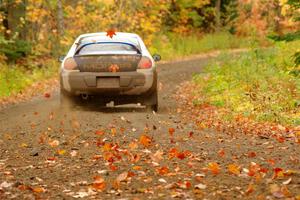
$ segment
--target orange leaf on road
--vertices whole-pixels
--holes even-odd
[[[104,144],[102,149],[104,150],[102,151],[110,151],[112,149],[113,145],[110,143],[106,143]]]
[[[240,167],[238,165],[234,164],[229,164],[228,167],[228,171],[233,174],[238,175],[240,174]]]
[[[208,164],[208,169],[215,175],[219,174],[220,172],[220,167],[217,163],[213,162]]]
[[[138,147],[138,143],[136,142],[132,142],[128,145],[131,150],[137,149]]]
[[[51,140],[53,141],[49,141],[49,144],[51,147],[55,147],[59,145],[59,141],[57,140]]]
[[[146,135],[142,135],[140,138],[140,143],[146,147],[149,147],[151,145],[152,141],[150,137]]]
[[[224,157],[225,156],[225,152],[224,149],[221,149],[221,151],[220,149],[218,153],[220,157]]]
[[[284,177],[284,172],[282,168],[274,168],[274,174],[272,178],[274,179],[278,177]]]
[[[94,133],[97,135],[104,135],[106,133],[102,130],[98,130]]]
[[[45,192],[45,189],[41,187],[35,187],[30,189],[32,190],[32,191],[36,193],[41,193]]]
[[[161,175],[165,175],[165,174],[169,173],[169,171],[168,167],[165,166],[157,169],[157,173]]]
[[[93,181],[92,187],[97,190],[101,190],[100,191],[104,190],[106,186],[105,183],[104,179],[103,178],[99,176],[95,176],[94,179],[94,183]]]
[[[248,152],[248,157],[251,158],[256,157],[256,153],[254,152]]]
[[[186,156],[184,152],[180,152],[178,153],[177,153],[176,157],[182,160],[185,159]]]
[[[135,170],[141,170],[143,168],[140,166],[133,166],[132,169]]]
[[[113,171],[115,171],[119,168],[118,167],[114,165],[110,165],[110,169]]]
[[[248,195],[254,191],[254,187],[253,184],[250,183],[248,187],[245,192],[247,195]]]
[[[279,136],[276,138],[279,143],[283,143],[285,140],[285,138],[281,136]]]
[[[173,128],[169,128],[169,133],[171,137],[172,137],[175,131],[175,129]]]

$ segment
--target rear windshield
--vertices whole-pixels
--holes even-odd
[[[80,55],[85,55],[102,53],[109,52],[125,52],[123,51],[130,53],[138,53],[138,49],[131,45],[123,43],[96,43],[94,44],[89,44],[82,47],[77,54]]]

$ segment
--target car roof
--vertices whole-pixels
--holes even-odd
[[[91,33],[80,35],[79,38],[78,43],[81,44],[91,43],[100,42],[122,42],[134,44],[134,45],[139,46],[139,44],[138,40],[139,36],[136,34],[132,33],[116,32],[116,35],[112,35],[114,36],[111,38],[109,36],[108,37],[106,32],[101,32],[97,33]]]

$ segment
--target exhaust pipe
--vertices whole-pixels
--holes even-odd
[[[87,94],[81,94],[81,98],[84,100],[87,100],[89,97],[89,95]]]

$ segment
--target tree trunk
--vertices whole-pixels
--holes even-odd
[[[12,1],[8,1],[7,8],[7,27],[11,32],[10,36],[13,36],[17,31],[19,34],[19,38],[25,40],[26,38],[26,30],[24,24],[22,24],[21,19],[22,17],[25,21],[26,7],[26,0],[24,0],[17,4]]]
[[[64,33],[64,22],[63,11],[62,0],[57,0],[57,24],[59,36],[62,36]]]
[[[123,0],[119,0],[118,16],[117,27],[115,27],[119,30],[117,31],[122,31],[123,26],[122,25],[122,20],[123,8],[124,4],[123,6],[124,3]]]
[[[221,0],[216,0],[215,8],[216,16],[216,31],[219,32],[221,28],[221,2],[222,4]]]

